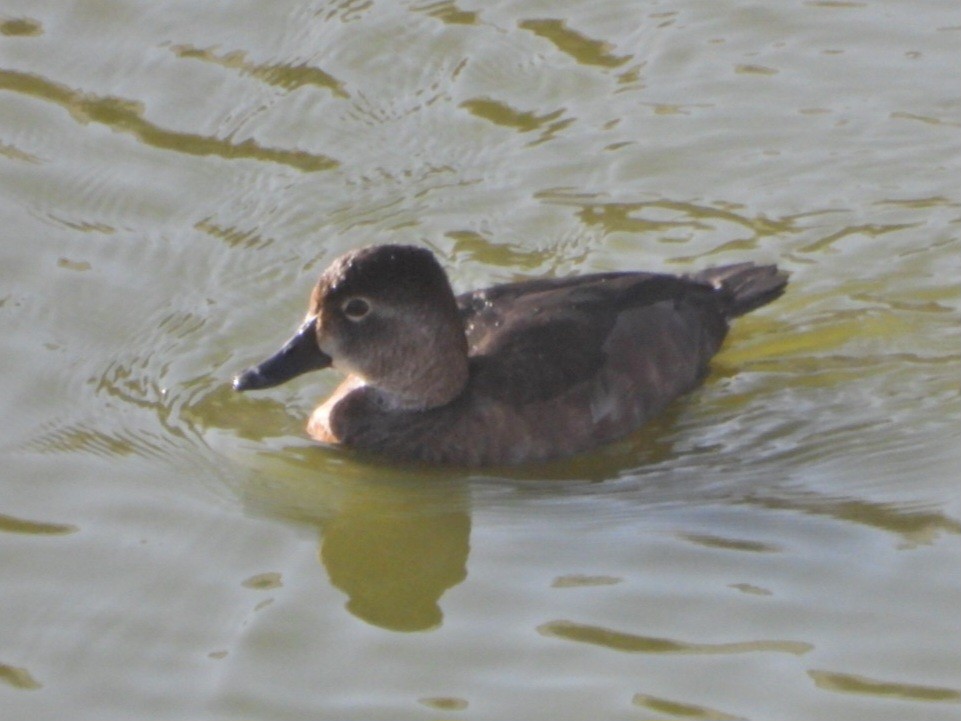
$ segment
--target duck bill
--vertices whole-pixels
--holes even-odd
[[[332,362],[331,357],[322,352],[318,346],[316,332],[316,318],[310,318],[298,331],[278,352],[260,364],[244,371],[233,379],[233,388],[237,391],[258,390],[276,386],[307,372],[329,367]]]

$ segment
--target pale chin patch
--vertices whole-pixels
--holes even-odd
[[[326,343],[318,345],[322,353],[331,358],[331,368],[355,380],[357,386],[368,385],[368,380],[362,372],[347,361],[337,351],[336,344]]]
[[[332,368],[346,375],[356,378],[366,385],[367,380],[360,371],[342,357],[338,352],[337,345],[327,342],[318,346],[322,352],[331,358],[331,368]]]
[[[316,340],[319,350],[326,355],[331,358],[331,367],[344,370],[343,365],[339,360],[340,353],[334,342],[325,333],[321,332],[316,334]],[[308,323],[314,320],[317,327],[322,328],[319,316],[314,316],[308,315],[304,323]]]
[[[321,332],[317,334],[317,343],[319,350],[331,359],[330,367],[356,380],[358,385],[368,385],[368,380],[362,372],[345,359],[336,340],[323,332],[321,325]],[[314,318],[319,325],[320,321],[319,316],[308,316],[307,322]]]

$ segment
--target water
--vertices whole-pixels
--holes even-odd
[[[959,268],[961,181],[960,17],[953,2],[658,3],[252,3],[2,2],[0,8],[0,320],[2,424],[0,491],[0,717],[14,719],[507,719],[955,719],[961,707],[961,573]],[[385,241],[422,243],[436,250],[459,291],[520,277],[634,268],[683,271],[747,259],[778,263],[792,274],[787,296],[738,322],[706,385],[631,439],[584,457],[511,472],[403,469],[310,445],[301,428],[309,410],[338,380],[328,371],[255,396],[237,396],[227,387],[232,374],[271,351],[296,325],[314,278],[330,260],[351,247]]]

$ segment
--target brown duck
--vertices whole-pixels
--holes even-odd
[[[306,429],[318,441],[382,454],[388,459],[477,466],[541,461],[578,453],[630,434],[679,396],[698,386],[727,333],[729,320],[766,304],[782,294],[788,280],[775,266],[741,263],[680,276],[639,272],[615,272],[504,284],[455,296],[444,271],[430,251],[412,246],[384,245],[357,249],[338,258],[321,276],[312,293],[306,321],[276,355],[235,377],[234,388],[241,391],[272,387],[310,370],[332,367],[348,375],[332,396],[312,413]]]

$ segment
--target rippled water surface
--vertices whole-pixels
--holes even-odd
[[[948,721],[961,715],[961,357],[961,92],[961,14],[955,0],[761,3],[651,0],[583,2],[179,2],[0,0],[0,718],[7,719],[796,719]],[[273,349],[296,325],[317,272],[350,247],[386,240],[424,244],[438,253],[458,291],[520,277],[634,268],[680,272],[744,259],[778,263],[792,274],[788,295],[737,323],[706,384],[640,433],[601,452],[546,466],[479,473],[399,469],[309,444],[303,433],[304,416],[337,379],[328,371],[261,394],[238,397],[228,387],[233,373]]]

